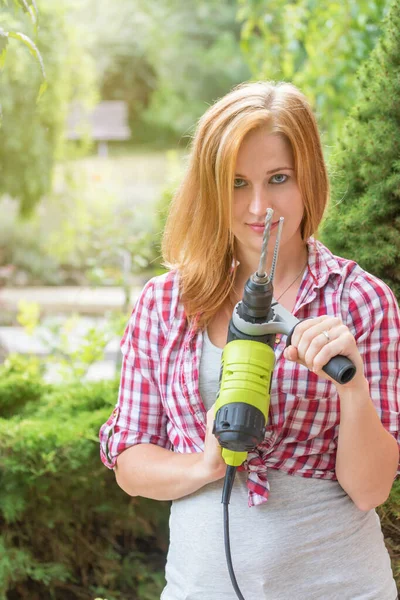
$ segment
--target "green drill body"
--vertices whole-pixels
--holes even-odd
[[[257,446],[264,438],[269,409],[271,380],[275,363],[274,346],[275,335],[262,333],[254,335],[254,324],[262,325],[271,319],[272,286],[268,278],[260,278],[253,274],[246,283],[243,298],[235,308],[237,315],[235,321],[230,319],[227,343],[223,351],[221,369],[220,388],[216,399],[214,433],[223,449],[221,454],[227,465],[236,467],[241,465],[247,457],[247,452]]]

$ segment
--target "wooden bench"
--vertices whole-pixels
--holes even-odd
[[[98,155],[105,157],[108,155],[108,141],[124,141],[130,139],[131,133],[128,123],[128,109],[126,103],[122,101],[103,101],[90,111],[86,109],[81,105],[77,103],[71,105],[67,121],[66,137],[70,140],[77,140],[87,136],[98,143]]]

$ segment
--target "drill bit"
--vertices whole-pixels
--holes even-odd
[[[267,249],[268,243],[270,236],[270,232],[271,224],[273,216],[273,210],[270,208],[268,208],[265,220],[265,225],[264,229],[262,246],[260,259],[258,269],[255,274],[256,278],[260,279],[264,279],[267,277],[266,268]]]
[[[278,257],[280,241],[281,237],[284,219],[283,217],[280,217],[278,226],[278,230],[275,244],[273,258],[271,267],[270,278],[271,283],[273,282],[276,266]]]

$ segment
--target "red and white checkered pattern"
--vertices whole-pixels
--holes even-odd
[[[179,275],[175,272],[170,272],[147,282],[136,304],[121,342],[121,349],[124,356],[118,402],[111,416],[100,429],[101,459],[108,468],[114,468],[118,454],[130,446],[140,443],[152,443],[180,453],[202,452],[204,446],[206,411],[199,392],[199,367],[203,335],[195,326],[188,327],[183,307],[179,300]],[[400,418],[400,318],[398,305],[390,289],[380,280],[362,270],[355,262],[336,257],[318,241],[311,238],[308,242],[309,260],[299,291],[293,314],[300,319],[328,314],[340,317],[354,335],[365,366],[365,374],[370,384],[370,394],[384,427],[399,440]],[[285,345],[285,336],[275,347],[276,363],[271,391],[270,413],[264,442],[250,453],[243,468],[248,470],[249,505],[260,504],[268,498],[267,467],[306,477],[335,480],[335,466],[339,421],[339,399],[333,384],[317,376],[304,367],[285,360],[282,355]]]

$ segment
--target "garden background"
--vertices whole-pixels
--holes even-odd
[[[273,0],[158,0],[152,3],[141,0],[0,0],[0,600],[156,600],[161,593],[167,540],[168,504],[125,496],[99,460],[98,430],[116,403],[119,361],[118,343],[138,290],[149,277],[161,270],[159,244],[166,208],[183,172],[188,146],[196,121],[208,106],[240,81],[262,79],[293,81],[309,97],[317,116],[331,176],[332,202],[319,236],[334,252],[354,259],[387,282],[400,299],[400,0]],[[88,114],[104,101],[124,101],[129,139],[98,144],[86,120],[81,123],[77,139],[71,139],[70,113],[75,105]],[[400,485],[395,482],[389,501],[379,509],[395,575],[400,587]]]

